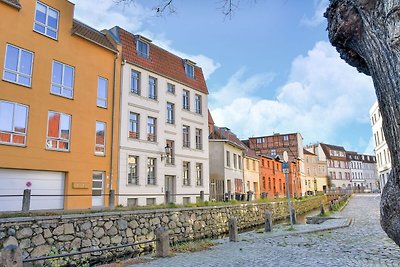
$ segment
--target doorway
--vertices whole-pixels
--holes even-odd
[[[104,172],[94,171],[92,177],[92,207],[95,208],[100,208],[104,207],[104,175],[105,177]]]

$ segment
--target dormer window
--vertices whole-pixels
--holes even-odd
[[[137,36],[136,47],[137,55],[138,55],[144,58],[149,58],[149,44],[151,41],[151,40],[139,35]]]
[[[51,38],[57,40],[58,34],[59,15],[59,11],[56,10],[38,1],[37,1],[36,5],[35,18],[34,27],[34,31],[38,32]]]
[[[184,67],[186,76],[192,79],[194,79],[195,78],[194,73],[194,66],[197,64],[189,60],[185,59],[184,62]]]

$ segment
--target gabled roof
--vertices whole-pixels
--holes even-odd
[[[310,155],[315,156],[317,155],[305,149],[303,149],[303,154],[306,155]]]
[[[149,42],[149,58],[145,58],[137,55],[136,48],[136,43],[137,37],[133,34],[119,27],[115,27],[109,31],[116,41],[122,45],[122,59],[130,63],[160,75],[176,81],[203,93],[208,94],[207,86],[203,74],[202,70],[199,66],[194,66],[194,79],[187,77],[184,68],[184,59],[181,58]]]
[[[208,110],[208,123],[214,125],[215,124],[213,120],[212,116],[209,109]]]
[[[18,9],[18,10],[21,9],[21,5],[19,0],[0,0],[0,2],[3,2],[12,6]]]
[[[331,156],[329,152],[331,151],[329,150],[341,151],[345,153],[346,156],[346,150],[341,146],[332,145],[321,143],[320,144],[320,145],[323,151],[324,152],[327,159],[335,159],[342,160],[346,158],[347,157],[343,157]]]
[[[256,150],[253,150],[249,148],[247,148],[246,152],[245,150],[245,154],[247,157],[256,158],[254,159],[259,159],[255,151]]]
[[[116,47],[113,44],[107,37],[105,34],[73,18],[73,22],[72,33],[98,45],[111,51],[117,53],[118,51]]]
[[[235,134],[230,131],[231,130],[225,127],[219,127],[214,125],[214,129],[212,133],[210,134],[209,139],[212,140],[221,140],[226,141],[234,145],[243,150],[247,150],[249,148],[239,140]]]

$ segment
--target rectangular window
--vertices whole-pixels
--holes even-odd
[[[151,99],[157,100],[157,79],[153,77],[149,77],[149,84],[148,93],[148,97]]]
[[[171,103],[167,102],[167,109],[166,118],[166,122],[170,124],[174,124],[175,122],[174,118],[175,112],[175,108],[173,103]]]
[[[202,113],[202,109],[201,107],[202,105],[201,96],[197,94],[195,96],[195,111],[197,114],[201,114]]]
[[[54,39],[57,39],[58,33],[59,15],[59,11],[56,10],[38,1],[36,4],[35,20],[34,25],[34,31],[35,31],[42,34]]]
[[[188,162],[184,161],[183,164],[183,185],[190,186],[190,162]]]
[[[106,129],[106,123],[97,121],[96,124],[96,128],[95,147],[95,154],[98,155],[104,155],[105,153],[105,147]]]
[[[183,125],[183,147],[185,147],[189,148],[190,146],[190,127],[186,125]]]
[[[49,111],[48,114],[48,125],[46,143],[46,148],[51,150],[68,151],[70,150],[70,135],[71,119],[71,115],[57,112]]]
[[[104,78],[100,77],[98,77],[98,82],[97,101],[97,106],[105,108],[107,107],[107,103],[108,85],[108,80]]]
[[[167,84],[167,92],[174,94],[175,94],[175,85],[168,83]]]
[[[132,70],[131,73],[131,93],[135,94],[140,95],[140,73],[136,71]]]
[[[271,156],[276,156],[276,149],[271,149]]]
[[[74,68],[71,66],[55,61],[53,61],[52,80],[51,89],[51,93],[65,97],[70,98],[74,97],[73,96],[73,92],[74,74]]]
[[[16,103],[4,101],[0,101],[0,144],[22,145],[26,144],[27,127],[28,109],[27,106]]]
[[[238,157],[238,167],[240,171],[242,168],[242,158],[239,154]]]
[[[194,66],[190,64],[186,63],[184,65],[186,76],[192,79],[194,79],[195,78],[194,73]]]
[[[168,146],[170,151],[168,155],[167,153],[166,164],[169,165],[175,165],[175,145],[173,140],[166,140],[166,145]]]
[[[156,158],[148,158],[147,161],[147,184],[152,185],[156,185]]]
[[[157,141],[156,140],[156,118],[152,117],[148,117],[147,124],[147,140],[153,142]]]
[[[257,138],[256,141],[257,145],[258,144],[264,143],[264,138]]]
[[[187,90],[183,90],[183,109],[190,110],[190,92]]]
[[[228,151],[226,151],[226,163],[227,167],[230,167],[230,152]]]
[[[32,70],[33,60],[34,56],[32,52],[9,44],[7,44],[6,49],[3,77],[4,80],[19,84],[25,86],[30,87],[32,78]]]
[[[289,136],[288,135],[284,135],[283,137],[283,141],[289,141]]]
[[[136,113],[130,112],[129,119],[129,138],[135,139],[139,139],[139,121],[140,115]]]
[[[203,181],[202,174],[203,164],[201,163],[196,163],[196,184],[197,186],[201,186],[203,185]]]
[[[128,159],[128,184],[135,185],[139,185],[138,168],[138,163],[139,157],[137,156],[129,156]]]
[[[202,129],[200,129],[196,128],[196,149],[197,149],[201,150],[202,148]]]
[[[149,44],[139,39],[138,41],[137,39],[137,54],[142,57],[145,58],[149,58]]]
[[[233,163],[235,170],[237,167],[237,155],[235,154],[233,154]]]

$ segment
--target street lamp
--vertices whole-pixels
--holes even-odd
[[[288,178],[289,170],[288,155],[287,151],[284,151],[283,154],[283,161],[284,159],[283,166],[283,172],[285,175],[286,186],[286,190],[288,202],[288,206],[290,218],[290,223],[292,228],[293,226],[293,218],[291,204],[290,194],[289,177]]]
[[[161,161],[165,158],[169,158],[171,156],[171,152],[172,150],[170,146],[168,145],[170,144],[167,144],[164,149],[165,149],[165,153],[161,154]]]

